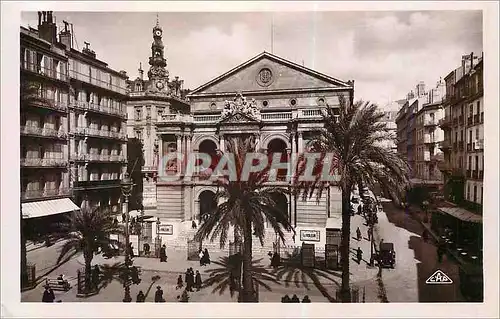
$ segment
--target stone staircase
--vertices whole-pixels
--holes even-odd
[[[176,238],[169,240],[168,245],[171,249],[186,251],[188,247],[188,241],[193,239],[198,229],[191,229],[191,221],[188,222],[183,222],[179,224],[180,229]],[[273,251],[274,244],[276,240],[276,234],[272,228],[267,228],[265,231],[264,245],[261,244],[257,236],[252,236],[252,250],[255,255],[267,255],[269,251]],[[220,247],[220,243],[218,239],[212,242],[208,240],[203,241],[202,245],[203,249],[207,248],[211,252],[225,252],[229,253],[229,242],[234,242],[234,231],[230,228],[225,246],[222,250]],[[282,248],[292,247],[296,246],[292,239],[292,234],[285,233],[285,245],[280,244]]]

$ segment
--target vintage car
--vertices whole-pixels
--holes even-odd
[[[380,248],[377,256],[378,262],[381,267],[387,267],[394,268],[394,267],[396,263],[396,254],[394,248],[394,244],[392,243],[384,242],[380,244]]]

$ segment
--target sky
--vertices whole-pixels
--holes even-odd
[[[479,56],[483,50],[482,11],[437,11],[337,12],[333,11],[314,12],[158,12],[159,22],[163,30],[163,42],[166,48],[167,67],[171,78],[178,76],[184,80],[184,88],[194,89],[266,50],[281,57],[341,80],[355,80],[355,98],[373,102],[382,106],[393,100],[401,99],[421,81],[425,82],[428,89],[434,87],[439,79],[461,65],[461,56],[473,52]],[[140,61],[147,75],[148,58],[151,54],[152,29],[156,22],[156,12],[61,12],[54,11],[59,30],[63,28],[63,20],[73,23],[73,29],[80,51],[84,46],[84,41],[90,42],[91,49],[95,51],[98,59],[108,63],[112,69],[125,70],[132,79],[137,78]],[[38,23],[37,12],[22,12],[20,25],[36,27]]]

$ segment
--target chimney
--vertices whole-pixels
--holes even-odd
[[[96,58],[96,54],[95,51],[91,50],[89,47],[90,43],[85,41],[84,40],[85,48],[82,49],[82,53],[83,53],[95,59]]]
[[[42,12],[38,11],[38,26],[42,25],[41,24]]]
[[[56,32],[57,28],[55,23],[53,21],[52,11],[43,11],[42,14],[43,18],[41,22],[38,27],[39,34],[40,38],[49,42],[53,44],[57,42]],[[40,21],[40,12],[39,14],[39,23]]]
[[[63,20],[64,25],[64,30],[62,30],[59,34],[59,42],[66,46],[67,49],[71,49],[72,47],[72,37],[71,33],[68,28],[68,22]]]

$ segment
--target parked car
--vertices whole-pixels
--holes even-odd
[[[377,257],[378,262],[381,267],[387,267],[394,268],[396,263],[396,254],[394,248],[394,243],[384,242],[380,244],[379,251]]]

